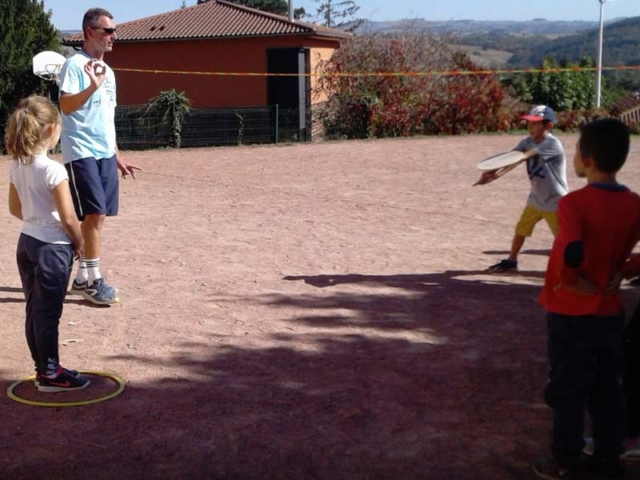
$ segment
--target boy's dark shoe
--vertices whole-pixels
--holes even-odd
[[[550,480],[564,480],[583,479],[583,471],[580,464],[570,466],[559,461],[553,458],[545,458],[533,463],[533,468],[534,472],[538,477]]]
[[[507,259],[503,259],[498,263],[489,267],[487,271],[499,273],[500,272],[517,271],[518,267],[518,263],[519,262]]]
[[[622,479],[625,475],[625,466],[622,460],[619,456],[607,456],[593,455],[586,460],[584,467],[586,471],[593,475],[597,475],[597,478],[610,479]]]
[[[64,369],[57,377],[51,379],[41,375],[39,379],[38,391],[43,392],[59,392],[77,390],[85,388],[90,385],[90,381],[80,375],[74,377],[69,370]]]

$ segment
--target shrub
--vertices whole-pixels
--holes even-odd
[[[575,132],[582,126],[596,119],[610,116],[609,112],[603,109],[598,109],[592,108],[590,109],[583,109],[569,110],[557,113],[558,120],[557,125],[558,129],[564,132]]]
[[[158,96],[151,99],[146,111],[146,114],[160,118],[161,124],[169,133],[168,147],[180,148],[182,139],[181,135],[185,117],[190,113],[190,100],[186,97],[185,92],[177,92],[173,89],[168,91],[162,91]]]
[[[569,110],[584,110],[594,107],[595,92],[594,73],[589,70],[580,70],[593,67],[593,62],[588,56],[576,64],[559,63],[551,58],[546,58],[539,67],[539,71],[514,78],[505,81],[517,96],[527,103],[548,105],[558,112]],[[556,71],[564,68],[576,70],[562,71]]]
[[[445,76],[436,73],[449,70],[474,71],[480,70],[465,53],[450,48],[444,40],[422,34],[405,33],[396,35],[372,35],[355,37],[345,42],[329,61],[322,63],[319,67],[324,74],[319,77],[319,86],[329,98],[326,107],[320,114],[328,137],[364,138],[370,137],[406,136],[419,133],[434,134],[472,133],[508,129],[510,115],[503,105],[505,95],[501,85],[493,75],[487,74]],[[419,74],[415,72],[433,72],[429,74]]]

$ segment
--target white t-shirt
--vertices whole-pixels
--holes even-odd
[[[100,87],[81,108],[68,115],[62,114],[62,124],[61,145],[65,164],[81,158],[93,157],[97,159],[109,158],[116,154],[115,111],[116,103],[116,80],[113,70],[107,65],[103,63],[106,69],[106,78]],[[90,86],[90,78],[83,70],[90,57],[81,50],[66,61],[61,70],[60,77],[60,93],[76,94],[81,92]]]
[[[10,182],[15,186],[22,206],[23,226],[21,232],[46,243],[59,244],[71,244],[72,242],[62,228],[59,213],[55,204],[52,190],[62,182],[68,179],[68,175],[63,165],[45,156],[35,156],[32,164],[23,165],[13,160],[10,170]]]
[[[525,138],[516,146],[515,150],[526,152],[535,148],[539,154],[527,160],[527,170],[531,183],[531,192],[528,198],[528,204],[541,211],[557,211],[560,198],[568,193],[568,186],[566,170],[566,159],[563,147],[559,139],[548,132],[541,143],[536,143],[531,136]]]

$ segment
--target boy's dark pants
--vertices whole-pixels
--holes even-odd
[[[633,315],[625,330],[623,351],[624,359],[624,390],[626,398],[627,412],[628,417],[627,422],[627,436],[634,438],[640,436],[640,303],[638,303]]]
[[[546,401],[553,411],[552,453],[557,460],[569,464],[579,461],[584,442],[584,412],[586,407],[592,419],[595,454],[609,458],[617,458],[623,451],[623,442],[625,434],[625,405],[621,380],[623,368],[622,353],[622,339],[625,317],[623,312],[614,316],[570,316],[548,313],[547,327],[548,337],[548,355],[550,366],[549,379],[545,392]]]
[[[17,264],[26,300],[26,316],[25,331],[28,345],[38,373],[45,374],[52,374],[57,368],[59,362],[58,339],[58,327],[63,308],[63,303],[70,277],[73,260],[73,245],[45,243],[31,236],[21,234],[18,242],[17,253]]]

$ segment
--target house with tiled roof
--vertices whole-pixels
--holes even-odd
[[[624,122],[630,125],[640,126],[640,91],[616,101],[611,110],[613,114],[619,117]]]
[[[161,92],[169,90],[184,91],[192,103],[192,108],[233,108],[277,105],[282,108],[299,108],[301,130],[310,128],[312,104],[322,99],[315,92],[315,75],[319,64],[330,57],[344,39],[351,37],[349,33],[272,14],[221,0],[211,0],[204,3],[121,24],[115,19],[118,39],[112,52],[106,54],[105,59],[117,75],[119,105],[139,105],[147,103]],[[83,42],[83,33],[63,37],[63,45],[80,49]]]

